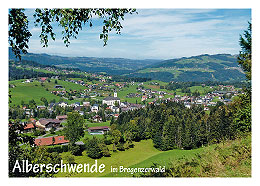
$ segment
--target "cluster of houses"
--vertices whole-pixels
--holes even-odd
[[[64,136],[52,136],[50,137],[40,137],[35,139],[34,141],[35,145],[40,146],[60,145],[67,145],[69,144],[69,140]],[[106,126],[99,126],[95,127],[89,127],[88,129],[88,133],[91,135],[102,135],[106,133],[110,130],[110,127]],[[74,144],[80,145],[84,145],[85,144],[81,141],[79,141]]]
[[[184,102],[185,107],[190,108],[193,104],[198,105],[203,105],[205,111],[209,110],[209,107],[207,106],[214,106],[217,104],[216,100],[225,103],[223,104],[228,104],[233,100],[224,98],[227,97],[231,98],[238,95],[238,91],[214,91],[204,96],[197,96],[199,97],[191,96],[185,96],[175,95],[175,97],[173,98],[168,98],[168,100],[176,102],[180,102],[180,101]],[[215,99],[214,101],[212,100]]]
[[[165,98],[163,97],[167,94],[170,94],[164,91],[159,91],[150,89],[146,89],[141,86],[138,87],[138,92],[141,92],[142,96],[141,101],[142,101],[153,98],[158,99],[160,99]]]
[[[238,95],[238,92],[231,87],[227,90],[221,90],[213,91],[209,93],[204,96],[184,96],[176,95],[172,98],[167,98],[167,100],[177,102],[183,102],[185,107],[190,108],[193,104],[198,105],[203,105],[205,111],[209,110],[208,106],[212,106],[216,105],[216,100],[223,102],[225,104],[229,104],[232,97]],[[62,129],[63,125],[62,124],[67,120],[67,115],[62,115],[57,117],[54,119],[46,118],[42,118],[37,121],[37,120],[31,118],[29,122],[24,126],[24,131],[29,132],[36,128],[42,130],[49,131],[53,129],[57,130]],[[137,104],[130,103],[121,101],[117,96],[117,92],[114,92],[113,96],[108,96],[103,99],[102,105],[108,106],[104,109],[112,111],[112,115],[116,118],[118,117],[120,112],[124,112],[145,107],[145,105]],[[79,102],[71,104],[66,103],[68,102],[61,102],[57,103],[51,103],[47,109],[52,109],[56,105],[63,107],[72,107],[76,110],[82,115],[84,114],[82,110],[83,107],[89,107],[91,112],[96,114],[92,117],[92,121],[97,122],[102,122],[102,117],[97,113],[100,109],[101,105],[96,104],[92,105],[88,102],[83,102],[82,106]],[[53,137],[43,138],[39,138],[35,139],[35,144],[39,146],[42,145],[54,145],[59,144],[66,145],[69,141],[64,138],[64,136],[55,136]],[[148,104],[155,104],[161,94],[162,100],[166,100],[165,99],[163,98],[165,94],[170,94],[163,91],[154,91],[150,89],[145,89],[139,86],[138,90],[141,92],[142,98],[146,99],[152,96],[156,99]],[[97,127],[89,127],[88,130],[89,134],[94,135],[103,134],[109,131],[111,129],[107,126],[99,126]],[[37,106],[38,109],[46,109],[46,106]],[[63,87],[57,87],[58,90]],[[153,94],[158,94],[156,96]],[[223,89],[224,87],[220,87]]]
[[[142,95],[138,93],[128,93],[126,96],[126,98],[132,98],[141,97]]]
[[[93,84],[89,84],[86,82],[85,82],[82,80],[66,79],[65,81],[81,85],[87,88],[89,88],[84,90],[89,92],[95,90],[100,90],[109,91],[113,89],[113,88],[110,87],[115,87],[120,89],[126,87],[127,85],[127,83],[105,83],[97,84],[99,83]],[[103,79],[104,77],[100,79],[99,80],[99,81],[103,82],[107,82]]]
[[[67,119],[67,115],[60,115],[62,116],[58,116],[54,119],[50,119],[42,118],[38,120],[38,121],[32,118],[30,118],[30,120],[28,122],[24,123],[24,131],[22,131],[26,133],[31,132],[36,128],[40,130],[49,131],[52,129],[62,129],[62,123],[66,121]],[[38,146],[60,145],[68,145],[69,141],[63,136],[52,136],[50,137],[39,137],[34,140],[34,143]],[[106,126],[99,126],[95,127],[89,127],[87,131],[92,135],[96,135],[103,134],[107,133],[110,129],[110,127]]]
[[[109,116],[114,116],[116,119],[118,116],[120,111],[122,112],[126,112],[130,110],[138,109],[144,107],[144,105],[125,102],[121,102],[120,98],[117,97],[117,93],[115,92],[113,96],[109,96],[103,99],[102,104],[107,106],[105,110],[110,110],[113,112],[110,112]],[[102,117],[98,114],[98,110],[99,112],[101,106],[97,104],[91,105],[90,102],[83,102],[82,106],[79,102],[78,102],[71,104],[66,103],[68,102],[60,102],[56,103],[50,103],[48,107],[39,105],[36,107],[39,109],[47,109],[52,112],[54,106],[67,107],[72,107],[75,109],[74,110],[78,111],[80,115],[83,115],[84,113],[82,108],[87,107],[89,107],[91,113],[96,113],[91,119],[95,122],[100,122],[102,121]],[[26,127],[26,131],[29,131],[35,127],[46,131],[50,131],[52,128],[57,129],[60,127],[62,127],[62,123],[67,120],[67,115],[61,115],[63,116],[58,116],[54,119],[46,118],[42,118],[37,121],[35,120],[32,121],[25,126]],[[26,113],[26,114],[30,114],[27,116],[33,116],[30,109],[28,109],[24,108]]]
[[[46,131],[50,131],[52,128],[55,129],[55,130],[60,128],[61,126],[62,128],[62,123],[64,123],[67,119],[67,115],[60,115],[62,116],[58,116],[54,119],[49,119],[51,118],[45,119],[47,118],[42,118],[37,121],[36,119],[32,118],[30,118],[28,122],[24,122],[24,132],[32,132],[32,130],[37,128],[37,129]]]

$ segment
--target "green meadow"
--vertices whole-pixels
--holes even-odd
[[[57,84],[55,84],[55,80],[51,79],[50,82],[46,81],[42,83],[35,81],[31,83],[22,83],[24,80],[9,81],[9,84],[15,85],[15,87],[9,89],[11,96],[11,101],[10,105],[16,105],[21,104],[22,99],[26,104],[32,99],[34,99],[38,105],[44,104],[40,100],[43,96],[49,101],[54,99],[58,101],[62,100],[68,102],[69,104],[74,102],[81,101],[81,97],[75,100],[71,100],[63,99],[60,97],[50,93],[52,90],[58,90],[53,87],[56,85],[62,85],[64,89],[68,91],[73,90],[82,91],[87,88],[81,85],[70,82],[59,80],[57,80]],[[118,91],[118,96],[122,101],[126,101],[132,103],[141,103],[141,97],[126,98],[127,94],[132,93],[141,93],[137,91],[137,83],[134,85],[129,85],[129,87],[125,87]],[[160,86],[164,86],[168,84],[166,82],[158,81],[153,80],[148,82],[143,83],[144,89],[150,89],[158,91],[164,91],[171,94],[175,93],[182,96],[186,94],[181,92],[181,89],[177,89],[176,91],[172,90],[160,89]],[[205,95],[205,92],[212,91],[208,86],[204,87],[200,86],[192,86],[190,88],[191,92],[199,91],[201,95]],[[104,97],[96,97],[95,99],[101,100],[113,92],[103,91],[97,90],[96,92],[103,94]],[[173,95],[165,95],[165,98],[173,97]],[[160,85],[152,85],[151,82],[156,82]],[[153,101],[153,99],[146,99],[147,102]],[[94,82],[87,82],[88,84],[92,84]],[[81,79],[79,78],[73,78],[76,79]]]
[[[127,167],[145,167],[143,168],[149,167],[154,163],[161,163],[166,164],[172,160],[180,158],[184,156],[188,158],[192,158],[197,153],[201,152],[204,149],[202,148],[191,150],[180,150],[176,149],[168,151],[160,151],[153,147],[153,143],[151,139],[147,140],[143,140],[139,142],[134,142],[134,148],[131,148],[125,151],[121,151],[113,152],[111,150],[111,157],[103,157],[98,160],[98,165],[105,164],[105,171],[102,173],[90,173],[86,172],[76,173],[62,173],[60,172],[55,176],[60,177],[101,177],[132,177],[132,173],[127,173],[111,172],[111,167],[115,168],[119,168],[120,166]],[[76,164],[88,164],[93,165],[95,160],[88,157],[84,151],[82,156],[74,156]],[[65,158],[67,154],[71,154],[69,152],[65,152],[61,154],[63,160],[66,162]],[[112,145],[110,145],[109,148],[112,149]]]
[[[45,97],[48,101],[54,99],[57,101],[61,98],[57,96],[56,96],[45,90],[46,88],[41,86],[39,82],[25,83],[23,83],[21,82],[25,80],[18,80],[14,81],[10,81],[9,84],[12,84],[16,86],[17,87],[11,88],[9,89],[11,97],[11,101],[10,105],[20,105],[22,100],[26,103],[30,102],[28,101],[34,99],[37,104],[44,104],[39,100],[43,97]]]
[[[16,105],[21,104],[22,99],[25,103],[27,103],[33,99],[35,100],[36,104],[40,105],[43,104],[40,100],[43,96],[44,97],[49,101],[54,99],[58,101],[62,98],[51,93],[52,90],[58,90],[53,87],[56,85],[54,79],[49,82],[45,81],[41,86],[40,82],[36,81],[29,83],[21,83],[26,80],[17,80],[13,81],[9,81],[9,84],[15,85],[15,87],[13,88],[9,88],[11,97],[11,101],[10,105]],[[82,86],[74,83],[58,80],[57,79],[57,84],[62,86],[67,90],[83,90],[86,88]],[[73,100],[71,101],[63,99],[65,101],[66,101],[70,103],[75,102],[78,100]],[[46,88],[47,89],[49,90],[47,92]]]
[[[96,172],[92,173],[88,172],[72,173],[68,173],[60,172],[55,175],[57,177],[132,177],[131,172],[120,172],[120,165],[124,168],[148,168],[155,164],[169,168],[174,165],[182,165],[177,161],[192,162],[197,162],[198,164],[192,166],[188,164],[187,165],[192,172],[192,177],[208,177],[212,174],[212,177],[251,177],[251,136],[249,135],[245,137],[232,140],[223,141],[222,143],[203,147],[197,149],[187,150],[176,149],[167,151],[160,151],[153,147],[153,143],[151,139],[138,142],[134,142],[135,147],[124,151],[111,152],[112,146],[110,144],[111,157],[103,157],[97,160],[97,167],[101,164],[105,164],[105,171],[102,173]],[[85,150],[81,156],[73,156],[77,164],[89,164],[91,167],[95,162],[95,160],[88,157]],[[61,155],[65,165],[67,163],[66,159],[66,155],[70,154],[70,152],[63,152]],[[205,165],[211,167],[209,172],[205,171]],[[117,171],[111,171],[111,167],[117,168]],[[185,169],[185,167],[180,167],[180,169]],[[138,176],[137,172],[134,176]]]

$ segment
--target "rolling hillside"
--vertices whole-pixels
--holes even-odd
[[[148,66],[136,72],[129,75],[130,76],[146,77],[163,81],[224,81],[239,81],[244,80],[244,76],[243,72],[236,61],[237,59],[236,55],[225,54],[209,55],[206,54],[202,55],[189,57],[185,57],[177,59],[171,59],[163,61],[159,63]]]
[[[77,68],[83,71],[90,72],[104,72],[113,75],[125,75],[131,77],[135,77],[150,78],[154,80],[160,80],[165,82],[174,81],[184,82],[187,81],[195,81],[199,82],[212,81],[240,81],[245,80],[245,76],[242,70],[238,65],[236,55],[224,54],[209,55],[207,54],[196,56],[179,58],[177,59],[159,60],[151,59],[137,60],[121,58],[108,58],[86,57],[65,57],[53,55],[28,53],[28,54],[22,56],[22,59],[36,62],[45,65],[53,65],[57,67],[68,68]],[[17,60],[11,51],[9,48],[9,60]]]
[[[137,60],[122,58],[108,58],[86,57],[65,57],[54,55],[42,54],[28,53],[24,55],[22,55],[22,59],[25,60],[34,61],[41,64],[46,65],[53,65],[58,67],[67,68],[77,68],[83,71],[90,72],[105,72],[112,75],[120,75],[133,72],[137,69],[145,68],[143,67],[162,61],[160,60],[151,59]],[[10,48],[9,49],[9,60],[17,60],[14,55]]]

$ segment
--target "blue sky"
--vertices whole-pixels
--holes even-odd
[[[53,54],[65,56],[114,57],[118,57],[134,59],[166,59],[182,57],[186,57],[203,54],[216,54],[221,53],[238,54],[240,49],[239,42],[239,36],[248,26],[247,22],[251,20],[251,9],[137,9],[139,14],[127,15],[122,23],[123,28],[120,36],[113,32],[109,34],[108,46],[103,47],[103,41],[98,38],[102,30],[101,22],[98,18],[93,19],[93,28],[84,28],[79,34],[77,40],[73,39],[69,47],[66,47],[61,39],[61,28],[54,24],[54,30],[57,35],[57,40],[49,42],[49,48],[42,48],[39,38],[40,28],[33,26],[33,9],[27,9],[26,12],[29,16],[30,25],[29,28],[33,35],[30,40],[29,47],[29,52]]]

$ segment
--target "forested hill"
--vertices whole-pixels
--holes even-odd
[[[164,81],[167,82],[172,81],[185,82],[190,81],[194,82],[219,81],[241,81],[245,80],[245,76],[242,70],[237,63],[237,55],[223,54],[210,55],[206,54],[197,56],[179,58],[177,59],[160,60],[152,59],[137,60],[122,58],[108,58],[86,57],[65,57],[53,55],[43,54],[28,53],[22,56],[22,59],[36,62],[45,65],[53,65],[57,67],[68,68],[77,68],[83,71],[95,73],[104,72],[113,75],[125,75],[129,77],[138,77]],[[17,60],[12,52],[9,47],[9,59],[13,60]]]
[[[25,60],[17,61],[9,60],[9,80],[28,79],[33,78],[44,77],[48,77],[57,76],[71,78],[78,78],[83,77],[80,70],[76,68],[61,68],[49,65],[45,65],[37,63],[33,61],[29,61]]]
[[[162,61],[163,60],[150,59],[138,60],[122,58],[108,58],[86,57],[64,57],[55,55],[41,54],[32,53],[28,53],[24,55],[22,55],[22,60],[34,61],[41,64],[46,65],[54,65],[58,67],[67,68],[78,68],[83,71],[90,72],[105,72],[112,75],[120,75],[130,73],[149,65]],[[9,59],[12,60],[17,60],[17,59],[11,50],[11,48],[9,48]]]
[[[202,55],[189,57],[185,57],[177,59],[171,59],[163,61],[159,63],[148,66],[130,75],[131,76],[148,77],[154,79],[165,81],[241,81],[245,79],[244,73],[237,63],[237,55],[223,54],[211,55],[206,54]]]

